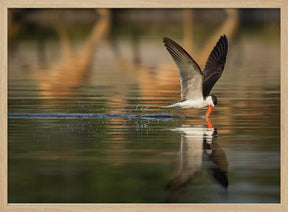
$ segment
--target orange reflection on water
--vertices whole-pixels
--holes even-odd
[[[89,75],[89,73],[95,48],[104,40],[106,39],[109,34],[110,27],[111,23],[111,17],[109,9],[96,9],[95,11],[99,16],[98,20],[95,23],[89,35],[82,43],[81,48],[77,50],[73,50],[69,39],[66,31],[63,25],[57,22],[56,29],[59,37],[59,41],[60,49],[63,53],[63,56],[60,61],[56,64],[51,64],[48,70],[37,70],[33,78],[38,81],[40,90],[40,96],[44,98],[56,98],[56,99],[60,97],[66,99],[74,98],[75,94],[75,88],[84,85]],[[61,12],[59,17],[61,19]],[[58,103],[53,102],[54,105]]]

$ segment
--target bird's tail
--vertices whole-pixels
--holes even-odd
[[[161,108],[169,108],[178,107],[179,106],[178,103],[176,103],[171,105],[165,106],[161,106]]]

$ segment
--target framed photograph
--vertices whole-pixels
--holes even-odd
[[[156,211],[160,210],[187,211],[224,211],[287,211],[287,206],[287,123],[287,56],[287,2],[280,0],[270,1],[180,1],[156,2],[126,1],[122,3],[108,0],[104,3],[85,1],[51,3],[47,1],[15,1],[1,0],[1,56],[0,60],[1,114],[0,131],[1,139],[1,211],[88,211],[92,210],[111,211]]]

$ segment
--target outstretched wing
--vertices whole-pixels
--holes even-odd
[[[201,71],[198,65],[192,58],[182,47],[172,40],[164,36],[163,41],[168,51],[171,55],[178,68],[181,86],[181,97],[182,101],[188,100],[189,99],[194,100],[192,99],[197,99],[203,97],[202,87],[203,85],[203,76]]]
[[[203,88],[203,97],[208,96],[210,92],[214,85],[221,76],[223,72],[226,60],[227,53],[228,49],[228,42],[226,36],[224,35],[225,36],[221,36],[216,45],[212,51],[209,56],[202,72],[204,77]]]

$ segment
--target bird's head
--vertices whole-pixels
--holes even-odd
[[[211,95],[207,97],[206,100],[207,104],[213,106],[211,107],[215,107],[217,104],[217,97],[213,95]]]
[[[207,111],[205,117],[209,117],[209,116],[213,109],[217,104],[217,100],[216,96],[212,95],[208,96],[205,100],[206,102],[209,106]]]

